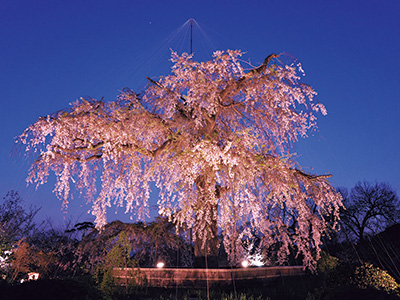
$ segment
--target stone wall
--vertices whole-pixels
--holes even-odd
[[[121,284],[126,284],[127,282],[154,287],[205,287],[207,284],[211,286],[216,284],[221,285],[230,285],[234,281],[238,283],[250,280],[254,281],[259,280],[266,280],[278,278],[284,276],[294,276],[303,275],[304,271],[302,266],[283,266],[279,267],[265,267],[251,268],[229,269],[179,269],[165,268],[161,269],[151,268],[137,268],[133,269],[127,268],[114,268],[113,276],[118,279]]]

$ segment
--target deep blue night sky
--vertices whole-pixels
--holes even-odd
[[[319,131],[297,144],[298,160],[305,170],[317,174],[332,174],[331,182],[334,186],[351,188],[358,181],[385,181],[400,193],[400,95],[398,89],[400,85],[400,0],[369,1],[224,1],[118,1],[2,0],[0,4],[0,138],[2,142],[0,149],[0,197],[5,196],[8,190],[17,190],[26,203],[42,207],[39,217],[63,220],[61,204],[52,193],[54,178],[36,191],[34,186],[26,187],[25,181],[30,163],[22,156],[11,157],[15,137],[38,118],[64,108],[77,98],[88,96],[112,101],[125,86],[139,91],[146,83],[145,76],[155,76],[168,73],[170,48],[179,51],[189,51],[188,25],[183,26],[188,19],[194,18],[200,26],[194,25],[193,45],[195,57],[204,58],[214,50],[239,49],[247,52],[245,59],[250,59],[254,65],[260,64],[268,54],[285,52],[300,60],[306,73],[304,81],[314,87],[319,94],[318,99],[327,107],[328,116],[319,118]],[[86,212],[90,207],[82,206],[83,200],[76,196],[64,218],[73,221],[94,220]],[[113,210],[110,218],[127,218],[120,214],[113,216]]]

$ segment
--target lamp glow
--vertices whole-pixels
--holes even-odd
[[[242,267],[247,268],[249,266],[249,262],[246,260],[245,260],[241,262]]]
[[[156,267],[160,269],[164,267],[165,266],[164,262],[158,262],[156,266]]]

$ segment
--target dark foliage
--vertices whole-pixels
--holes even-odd
[[[18,285],[9,285],[3,284],[1,287],[0,300],[27,300],[25,299],[35,300],[98,300],[103,298],[102,294],[91,284],[87,282],[70,279],[66,279],[62,280],[43,280],[33,281]]]
[[[96,265],[103,262],[107,254],[117,242],[120,235],[123,231],[127,236],[132,247],[130,255],[132,259],[141,267],[154,267],[158,260],[163,260],[167,266],[188,266],[190,263],[190,246],[185,240],[184,235],[177,235],[175,228],[166,218],[159,217],[153,222],[146,224],[140,222],[131,224],[115,221],[106,225],[100,232],[94,229],[83,238],[78,249],[86,259],[86,270],[93,270]]]

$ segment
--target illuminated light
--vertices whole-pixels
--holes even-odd
[[[247,268],[249,266],[249,262],[246,260],[245,260],[241,262],[242,267]]]
[[[260,267],[264,266],[264,263],[263,262],[258,260],[254,260],[252,263],[253,266]]]
[[[248,261],[250,266],[254,266],[259,267],[264,266],[264,260],[262,255],[258,253],[257,254],[251,255],[247,257],[247,261]]]
[[[156,266],[156,267],[160,269],[164,267],[165,266],[164,262],[158,262]]]
[[[29,273],[28,274],[28,281],[33,280],[38,280],[40,274],[35,272],[31,272]]]

